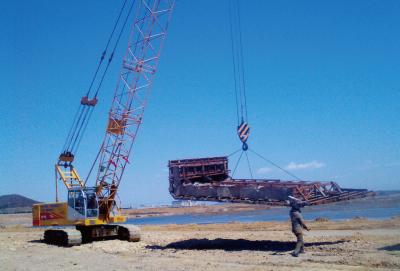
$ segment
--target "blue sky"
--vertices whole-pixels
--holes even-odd
[[[244,54],[251,135],[249,141],[250,147],[305,180],[333,180],[346,187],[377,189],[400,189],[400,127],[398,119],[400,115],[400,1],[268,1],[241,1]],[[0,5],[0,70],[1,86],[0,93],[1,123],[0,152],[2,156],[0,194],[17,193],[46,202],[54,198],[54,165],[65,139],[77,106],[86,89],[122,1],[48,1],[33,1],[2,1]],[[241,147],[235,132],[236,120],[228,19],[228,1],[202,1],[178,0],[141,130],[132,153],[132,164],[127,170],[120,188],[120,197],[124,205],[167,203],[172,199],[168,192],[167,163],[170,159],[226,155]],[[127,41],[123,38],[102,90],[99,104],[77,155],[76,166],[85,177],[103,138],[107,112],[116,83],[123,52]],[[254,175],[259,178],[291,178],[250,153]],[[236,177],[249,176],[246,165],[241,164]]]

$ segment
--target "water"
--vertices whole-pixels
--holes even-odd
[[[381,196],[373,198],[369,198],[333,204],[307,207],[302,210],[303,215],[306,220],[313,220],[320,216],[332,220],[344,220],[356,217],[361,217],[371,219],[385,219],[400,215],[400,195],[392,196]],[[194,215],[177,215],[157,217],[139,218],[128,219],[128,223],[140,225],[173,224],[206,224],[217,223],[240,222],[285,221],[289,219],[289,208],[285,207],[278,207],[270,209],[244,212],[233,214]]]

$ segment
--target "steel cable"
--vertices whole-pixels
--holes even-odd
[[[233,70],[234,76],[235,94],[236,108],[237,114],[238,124],[239,126],[240,121],[248,121],[246,90],[245,75],[244,64],[243,47],[241,26],[240,9],[239,4],[237,0],[231,0],[229,7],[229,17],[230,33],[232,56]]]
[[[253,179],[253,175],[251,166],[247,152],[248,151],[244,151],[246,156],[248,166],[251,178]]]
[[[286,170],[273,162],[270,160],[259,154],[253,150],[251,149],[248,150],[250,151],[262,159],[266,161],[272,165],[276,167],[292,177],[300,181],[304,181],[298,177],[287,170]]]
[[[130,16],[132,10],[135,3],[135,1],[133,1],[125,18],[125,19],[113,48],[113,50],[108,60],[107,66],[106,67],[99,82],[99,84],[95,93],[94,98],[97,98],[98,94],[108,70],[109,67],[113,59],[114,54],[126,26],[126,24]],[[83,136],[86,130],[94,108],[90,108],[85,114],[83,119],[78,129],[75,133],[74,135],[74,139],[72,143],[71,150],[77,151],[77,149],[78,149]],[[113,32],[114,34],[115,29],[114,27]],[[107,46],[108,48],[109,44],[108,42]],[[119,19],[119,17],[117,21],[118,23]]]
[[[85,111],[85,105],[80,104],[74,118],[65,143],[63,148],[63,152],[72,151],[71,143],[76,141],[76,140],[79,135],[80,128],[77,135],[77,129],[80,123],[82,116]],[[103,51],[96,69],[87,92],[85,93],[87,98],[90,94],[91,90],[96,78],[100,68],[107,53],[107,51],[118,24],[127,2],[127,0],[124,0],[123,4],[120,10],[117,18],[115,22],[112,30],[107,41],[105,48]],[[82,122],[80,126],[84,125]],[[86,117],[83,118],[86,119]]]
[[[233,21],[233,17],[232,10],[233,8],[230,0],[229,13],[230,35],[231,42],[232,60],[233,68],[234,82],[235,96],[236,106],[237,122],[238,127],[240,124],[239,108],[238,89],[236,65],[235,54],[234,32]]]
[[[238,159],[233,172],[232,173],[232,179],[236,171],[242,157],[244,151],[242,151],[239,157],[239,159]]]

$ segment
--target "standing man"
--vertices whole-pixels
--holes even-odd
[[[309,228],[305,225],[303,217],[300,209],[306,205],[308,204],[299,200],[293,197],[290,197],[290,204],[291,208],[290,212],[290,216],[292,227],[292,231],[295,235],[297,239],[296,247],[294,251],[292,252],[292,256],[297,257],[298,257],[299,253],[304,253],[303,229],[303,228],[309,231]]]

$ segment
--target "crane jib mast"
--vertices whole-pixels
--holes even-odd
[[[99,166],[96,182],[97,191],[100,205],[100,213],[107,217],[110,212],[125,168],[129,160],[129,156],[135,139],[142,122],[144,111],[157,67],[173,8],[174,1],[158,0],[153,1],[142,1],[137,10],[130,36],[130,40],[123,61],[118,83],[115,92],[111,108],[109,114],[109,120],[107,130],[103,142],[101,150]]]
[[[145,108],[155,74],[174,5],[175,0],[137,0],[135,4],[134,18],[129,37],[128,46],[126,50],[110,110],[108,116],[108,122],[105,135],[95,164],[99,160],[95,186],[99,204],[99,218],[107,222],[110,218],[110,214],[115,204],[116,194],[126,166],[129,162],[130,153],[142,121]],[[68,189],[76,187],[85,187],[86,181],[82,180],[73,166],[74,154],[72,150],[65,149],[60,156],[56,168],[56,185],[61,179]],[[89,117],[97,101],[97,93],[91,100],[87,95],[81,99],[82,112],[89,112]],[[117,20],[116,25],[121,17],[122,11],[126,5],[125,1]],[[134,3],[133,2],[125,20],[125,24]],[[108,62],[110,63],[115,50],[115,46]],[[101,61],[103,61],[106,50],[102,53]],[[106,49],[110,43],[111,35]]]
[[[56,170],[56,203],[44,203],[34,204],[32,208],[32,226],[57,226],[46,229],[44,233],[44,242],[51,244],[72,246],[96,239],[113,238],[135,242],[140,240],[140,229],[134,225],[118,224],[126,221],[126,217],[114,211],[116,195],[135,140],[143,118],[144,111],[158,64],[174,5],[174,0],[125,0],[104,51],[103,52],[88,91],[82,99],[61,154],[55,166]],[[128,47],[123,58],[122,65],[108,117],[108,121],[104,138],[99,151],[86,179],[81,179],[73,165],[77,149],[82,138],[97,101],[97,97],[103,81],[112,60],[119,41],[132,11],[135,13],[129,37]],[[107,54],[107,49],[110,44],[119,23],[124,14],[125,18],[105,67],[98,80],[97,77]],[[58,183],[61,179],[68,191],[68,202],[58,202]],[[86,184],[98,160],[98,170],[94,187],[87,187]],[[97,79],[97,88],[91,93]],[[74,228],[62,226],[76,226]],[[125,7],[129,7],[127,12]]]

